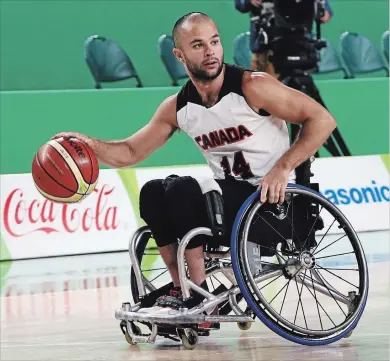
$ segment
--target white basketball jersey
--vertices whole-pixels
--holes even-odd
[[[177,101],[177,119],[179,128],[188,134],[194,141],[204,156],[216,179],[223,179],[229,177],[233,177],[238,180],[245,180],[256,186],[274,165],[277,161],[290,147],[289,136],[286,123],[282,120],[274,117],[263,111],[256,113],[246,102],[241,87],[243,74],[245,70],[236,66],[226,64],[226,70],[223,84],[221,88],[218,101],[214,106],[207,108],[203,105],[201,98],[191,80],[186,83],[178,94]],[[290,176],[290,182],[295,178],[295,171]]]

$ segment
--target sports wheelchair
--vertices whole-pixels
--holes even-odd
[[[192,229],[180,241],[177,254],[181,287],[184,301],[189,300],[193,291],[206,298],[201,304],[194,307],[181,307],[162,314],[137,313],[141,307],[152,306],[155,299],[147,300],[150,295],[168,290],[172,283],[156,286],[156,272],[165,267],[142,269],[143,260],[159,255],[150,230],[145,226],[138,229],[130,239],[129,248],[131,263],[130,283],[133,302],[125,302],[115,313],[116,319],[120,320],[120,327],[128,343],[154,343],[158,335],[181,342],[186,349],[195,349],[200,336],[208,336],[214,328],[203,328],[199,325],[206,322],[217,324],[235,321],[241,330],[247,330],[257,317],[270,329],[285,339],[304,345],[322,345],[329,344],[351,335],[363,313],[368,295],[369,280],[365,255],[357,235],[350,223],[338,208],[318,192],[318,184],[307,182],[305,186],[298,184],[287,184],[285,203],[268,208],[260,202],[259,191],[254,192],[244,203],[237,214],[231,234],[230,247],[212,246],[213,242],[204,247],[207,283],[211,285],[208,290],[198,286],[188,278],[184,254],[185,248],[192,238],[200,234],[210,236],[210,240],[216,239],[224,233],[222,196],[217,191],[208,189],[204,194],[211,228],[201,227]],[[255,223],[260,219],[272,229],[273,235],[264,243],[261,234],[255,231]],[[137,323],[148,328],[149,333],[143,334]],[[218,313],[210,314],[217,307]]]

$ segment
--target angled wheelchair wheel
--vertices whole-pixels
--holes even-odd
[[[348,337],[356,326],[364,310],[368,293],[368,274],[366,261],[363,249],[356,233],[346,218],[338,208],[320,194],[308,188],[290,183],[286,191],[286,200],[282,206],[263,204],[259,201],[260,191],[255,192],[242,206],[237,215],[231,236],[231,251],[233,270],[240,289],[246,301],[254,313],[267,327],[288,340],[305,345],[322,345],[334,342],[344,337]]]
[[[136,256],[141,268],[142,274],[148,284],[146,288],[147,293],[164,285],[170,282],[170,277],[167,268],[160,258],[159,250],[152,236],[150,231],[145,231],[142,235],[136,245]],[[130,277],[131,290],[134,302],[136,303],[140,301],[139,295],[139,291],[134,270],[132,267]]]

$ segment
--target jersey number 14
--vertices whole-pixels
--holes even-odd
[[[233,167],[231,169],[227,156],[222,157],[221,163],[220,163],[224,171],[225,175],[226,176],[231,175],[232,170],[236,176],[241,176],[242,179],[248,179],[254,176],[251,170],[249,163],[247,163],[245,159],[242,151],[239,151],[234,153]]]

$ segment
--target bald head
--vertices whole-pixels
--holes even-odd
[[[204,21],[209,21],[214,23],[214,21],[206,14],[199,12],[192,12],[185,15],[178,19],[173,28],[172,33],[173,38],[175,46],[175,47],[179,47],[180,43],[180,37],[182,33],[185,28],[190,27],[195,23],[198,23]]]
[[[192,78],[202,81],[211,81],[218,77],[223,68],[223,48],[219,38],[218,30],[214,21],[207,14],[196,12],[183,15],[175,24],[172,33],[174,39],[175,47],[172,52],[180,62],[184,64],[187,72]]]

